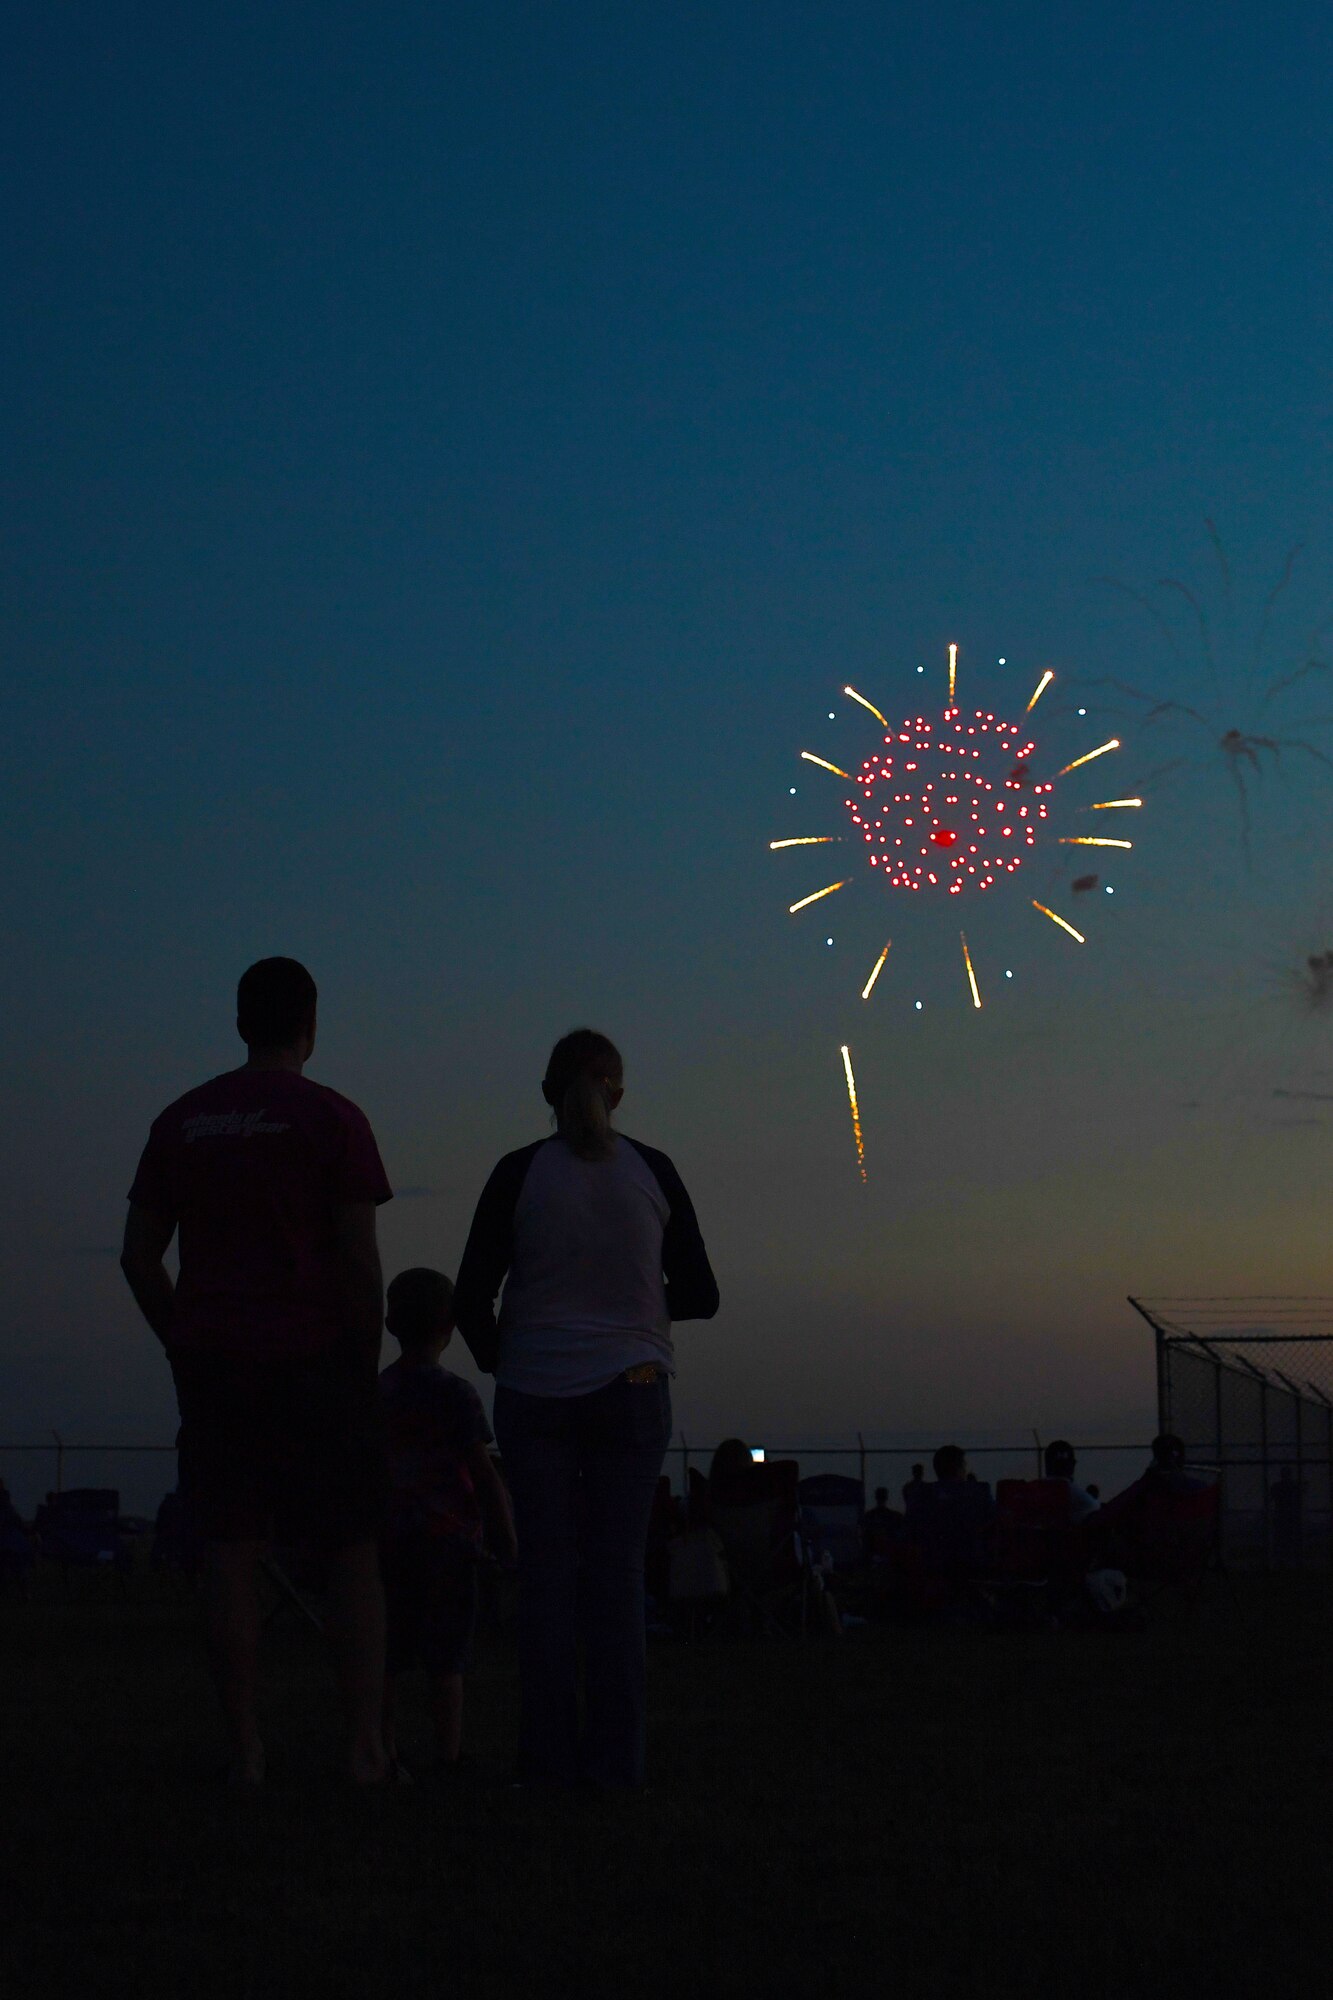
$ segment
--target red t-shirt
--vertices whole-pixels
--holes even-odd
[[[154,1122],[128,1198],[178,1226],[180,1266],[171,1344],[189,1352],[222,1353],[252,1359],[309,1357],[337,1341],[345,1323],[335,1232],[336,1211],[341,1204],[389,1201],[392,1194],[368,1120],[349,1099],[294,1072],[243,1067],[213,1079],[174,1102]]]

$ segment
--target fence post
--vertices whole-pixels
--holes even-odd
[[[1038,1480],[1042,1479],[1044,1473],[1043,1452],[1042,1442],[1037,1428],[1033,1426],[1032,1433],[1035,1442],[1036,1456],[1036,1469],[1035,1476]]]
[[[1294,1508],[1297,1519],[1295,1555],[1298,1570],[1305,1568],[1305,1447],[1301,1422],[1301,1396],[1288,1384],[1291,1389],[1291,1397],[1297,1411],[1297,1503]]]
[[[60,1434],[53,1429],[51,1434],[55,1441],[56,1472],[55,1485],[55,1491],[59,1494],[63,1489],[63,1467],[64,1443]]]
[[[858,1429],[857,1438],[862,1506],[863,1513],[866,1507],[866,1450],[862,1433]]]
[[[1268,1389],[1267,1376],[1261,1380],[1260,1397],[1261,1450],[1263,1491],[1263,1513],[1265,1556],[1265,1567],[1271,1570],[1274,1566],[1273,1531],[1269,1458]]]
[[[1305,1538],[1305,1492],[1304,1469],[1303,1397],[1297,1385],[1282,1370],[1274,1368],[1274,1372],[1293,1398],[1295,1426],[1295,1471],[1297,1498],[1293,1506],[1294,1530],[1292,1553],[1296,1567],[1302,1567]]]
[[[1219,1539],[1223,1541],[1223,1554],[1227,1553],[1225,1540],[1230,1494],[1227,1468],[1223,1461],[1222,1370],[1217,1356],[1211,1348],[1204,1348],[1214,1368],[1214,1459],[1218,1466],[1218,1479],[1220,1491],[1221,1524],[1219,1530]]]

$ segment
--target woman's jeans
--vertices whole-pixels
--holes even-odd
[[[633,1787],[642,1783],[645,1751],[646,1681],[644,1554],[655,1491],[671,1433],[670,1383],[664,1373],[652,1384],[617,1380],[592,1393],[571,1397],[532,1396],[500,1385],[495,1392],[494,1427],[514,1505],[519,1555],[520,1775],[529,1781],[569,1785],[581,1778],[600,1785]],[[584,1642],[585,1725],[579,1734],[577,1651],[580,1632]]]

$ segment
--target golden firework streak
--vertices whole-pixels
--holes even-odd
[[[794,914],[802,909],[826,896],[835,892],[845,885],[850,878],[829,885],[789,906],[789,913]]]
[[[1044,672],[1027,705],[1027,712],[1031,712],[1046,689],[1055,677],[1053,671],[1048,669]]]
[[[957,659],[958,651],[958,644],[951,643],[948,648],[949,656],[949,708],[955,707]]]
[[[808,761],[842,778],[850,780],[851,774],[839,767],[807,751],[803,751],[799,754],[803,760]]]
[[[974,1007],[979,1010],[982,1004],[966,938],[964,933],[960,931],[960,937],[964,962],[973,1001]]]
[[[871,972],[861,995],[863,1000],[867,1000],[874,986],[885,963],[893,940],[889,940],[884,947]]]
[[[887,720],[878,708],[850,685],[845,685],[843,692],[870,712],[887,730],[889,726]]]
[[[1078,942],[1082,944],[1086,942],[1086,938],[1072,926],[1048,907],[1033,899],[1033,907],[1046,916]]]
[[[768,845],[771,851],[809,844],[826,844],[840,839],[842,837],[830,836],[804,836],[787,838],[770,841]]]
[[[1074,760],[1062,769],[1059,775],[1064,775],[1102,755],[1121,748],[1119,739],[1112,739]]]
[[[1057,844],[1070,844],[1123,849],[1127,850],[1132,849],[1133,843],[1127,840],[1080,836],[1060,837]]]
[[[1144,801],[1140,798],[1126,798],[1092,803],[1086,810],[1100,810],[1142,807]]]
[[[867,1180],[863,1138],[856,1089],[848,1045],[842,1045],[840,1051],[843,1063],[860,1174],[864,1184]]]

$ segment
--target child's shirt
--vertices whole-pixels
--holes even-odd
[[[379,1388],[386,1420],[390,1478],[392,1487],[388,1524],[390,1536],[422,1535],[478,1553],[482,1545],[481,1510],[465,1458],[472,1445],[494,1441],[479,1395],[471,1385],[436,1362],[422,1367],[399,1358],[379,1375]]]

